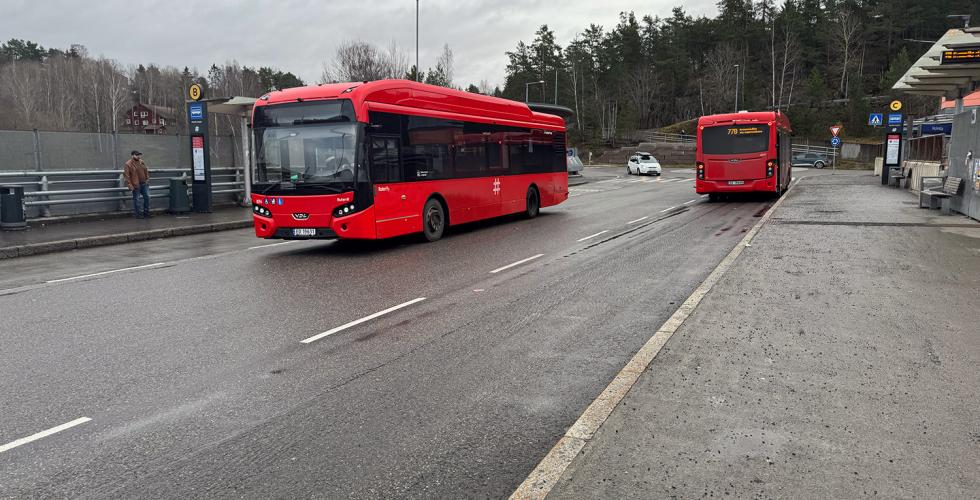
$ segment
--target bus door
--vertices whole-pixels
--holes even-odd
[[[384,238],[416,231],[415,227],[420,225],[418,210],[413,210],[407,193],[406,184],[402,182],[402,173],[400,153],[400,139],[396,136],[372,135],[370,141],[370,173],[373,186],[377,237]]]

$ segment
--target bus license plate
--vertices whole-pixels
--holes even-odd
[[[316,228],[295,228],[291,231],[293,236],[307,236],[311,237],[316,235]]]
[[[729,181],[728,184],[731,185],[744,185],[745,181],[738,180],[740,181]]]

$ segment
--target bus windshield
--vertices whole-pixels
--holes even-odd
[[[340,101],[328,101],[323,103],[295,104],[259,107],[255,114],[255,143],[256,157],[254,178],[255,192],[265,192],[301,189],[310,193],[336,193],[352,190],[357,172],[356,156],[359,132],[359,125],[354,121],[352,109],[349,116]]]
[[[701,145],[702,153],[712,155],[722,155],[743,154],[765,152],[769,149],[769,125],[732,125],[730,126],[721,126],[707,127],[702,130]]]

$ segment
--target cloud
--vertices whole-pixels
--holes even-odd
[[[331,61],[337,44],[348,39],[364,40],[382,47],[393,40],[415,61],[415,3],[410,0],[371,0],[351,1],[295,0],[248,2],[214,0],[207,2],[169,2],[130,0],[104,0],[97,2],[46,0],[43,7],[15,0],[0,20],[0,30],[6,37],[29,39],[48,47],[65,47],[76,42],[86,46],[92,55],[103,55],[125,64],[154,64],[196,68],[204,73],[211,64],[234,60],[252,67],[269,66],[293,72],[311,84],[319,78],[323,62]],[[462,86],[483,80],[502,85],[507,61],[505,51],[513,49],[519,40],[530,41],[541,24],[548,24],[563,46],[591,23],[614,27],[621,11],[635,10],[638,15],[668,16],[676,3],[668,1],[645,2],[640,10],[636,2],[620,0],[559,2],[539,0],[420,0],[419,57],[422,69],[433,66],[445,43],[455,52],[455,84]],[[717,12],[714,0],[693,0],[682,5],[689,14],[714,16]]]

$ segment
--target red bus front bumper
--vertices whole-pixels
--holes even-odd
[[[769,178],[750,180],[745,180],[744,184],[736,185],[729,184],[730,181],[695,180],[695,189],[697,194],[720,193],[768,192],[776,192],[776,177]]]
[[[252,202],[271,211],[271,217],[258,214],[253,211],[253,218],[255,234],[258,238],[301,239],[375,239],[376,235],[374,206],[340,217],[333,217],[333,210],[351,201],[352,196],[346,193],[342,195],[277,196],[267,196],[253,195]],[[315,229],[314,236],[295,236],[292,230],[297,228]],[[305,219],[297,218],[297,214],[306,215]],[[266,200],[275,200],[267,204]]]

